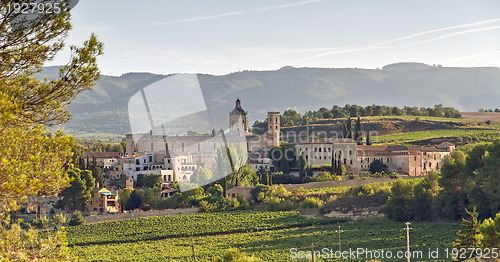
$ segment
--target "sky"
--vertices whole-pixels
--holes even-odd
[[[72,10],[72,27],[66,42],[67,47],[48,65],[60,65],[68,62],[70,45],[81,45],[93,32],[104,45],[104,54],[97,60],[102,74],[118,76],[130,72],[147,72],[166,74],[185,72],[221,75],[244,70],[276,70],[285,66],[339,68],[380,68],[388,64],[400,62],[417,62],[454,67],[474,67],[479,66],[500,67],[500,0],[427,0],[411,1],[389,0],[344,1],[330,0],[273,0],[181,1],[81,0]]]

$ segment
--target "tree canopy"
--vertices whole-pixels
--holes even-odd
[[[0,3],[0,179],[0,222],[4,222],[0,242],[5,243],[0,251],[0,259],[17,260],[28,254],[32,260],[46,260],[50,261],[70,259],[63,236],[49,234],[50,246],[35,233],[27,238],[17,225],[8,223],[7,214],[17,209],[26,196],[47,195],[55,195],[70,183],[66,170],[71,167],[73,140],[58,130],[54,136],[49,134],[44,127],[63,123],[69,120],[70,114],[66,106],[80,93],[90,88],[100,76],[95,58],[102,53],[102,45],[93,34],[81,47],[72,46],[68,64],[60,68],[58,77],[53,79],[38,79],[33,76],[63,48],[65,39],[71,27],[70,20],[70,11],[67,5],[68,1],[63,1],[59,12],[42,13],[36,16],[29,17],[10,8],[13,3],[31,3],[26,0],[21,1],[5,0]],[[15,250],[14,254],[8,250]],[[38,252],[43,248],[44,252]]]

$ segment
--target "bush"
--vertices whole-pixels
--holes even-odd
[[[288,211],[292,209],[293,208],[293,204],[291,201],[282,199],[282,198],[271,196],[273,197],[268,197],[265,202],[268,204],[268,210],[271,211]]]
[[[300,205],[301,208],[316,208],[321,207],[324,203],[325,202],[317,198],[313,197],[306,197],[305,199]]]
[[[255,188],[251,190],[251,193],[253,197],[255,202],[259,202],[258,203],[263,201],[265,197],[268,193],[270,187],[268,185],[258,184]]]
[[[44,217],[34,219],[31,223],[31,225],[36,228],[44,228],[50,226],[51,222],[48,218]]]
[[[336,175],[333,175],[327,172],[322,172],[316,177],[311,180],[314,182],[318,182],[335,181],[340,181],[341,179],[341,177]]]
[[[85,221],[81,212],[77,210],[77,211],[74,212],[71,217],[69,223],[70,226],[75,226],[83,224]]]
[[[272,175],[272,183],[275,184],[298,184],[302,183],[302,179],[300,177],[288,174],[278,173],[276,173]]]
[[[65,223],[66,221],[66,217],[62,214],[58,214],[54,216],[53,221],[52,221],[54,225],[59,225],[57,224]]]
[[[203,212],[215,212],[233,210],[242,208],[242,206],[240,202],[236,199],[237,200],[232,200],[227,198],[221,197],[207,197],[200,201],[199,202],[200,210]],[[249,202],[248,205],[249,207]]]
[[[387,172],[387,167],[382,161],[377,159],[377,160],[374,161],[370,163],[369,170],[372,174],[377,173]]]
[[[279,185],[280,186],[271,186],[268,191],[267,194],[267,196],[272,197],[276,197],[283,198],[288,196],[289,194],[289,192],[283,186]]]

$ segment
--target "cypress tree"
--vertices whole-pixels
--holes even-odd
[[[349,117],[347,121],[347,127],[346,125],[347,133],[347,138],[352,138],[352,127],[351,118]]]
[[[336,170],[335,167],[335,162],[333,154],[333,153],[332,151],[331,162],[331,174],[335,174]]]
[[[337,175],[340,176],[342,176],[342,164],[341,159],[338,159],[337,171]]]
[[[355,130],[355,140],[356,140],[358,145],[362,145],[363,144],[362,137],[362,130],[360,121],[360,117],[358,116],[356,123]]]
[[[366,145],[372,145],[371,137],[370,133],[370,129],[368,126],[366,141]]]
[[[299,175],[299,176],[302,180],[305,176],[306,169],[305,171],[306,164],[304,156],[304,153],[302,153],[299,159],[299,170],[300,168]]]

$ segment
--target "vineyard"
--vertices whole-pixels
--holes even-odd
[[[133,219],[118,221],[114,221],[84,225],[68,228],[67,234],[69,241],[69,245],[83,245],[96,244],[119,243],[147,240],[156,240],[177,237],[185,237],[191,235],[191,223],[193,226],[193,236],[202,236],[270,230],[295,227],[301,227],[322,224],[336,223],[339,220],[323,219],[315,220],[301,216],[298,212],[222,212],[220,213],[204,213],[189,215],[183,215],[143,218],[138,218],[137,222]],[[136,222],[137,224],[137,234],[136,231]]]
[[[133,241],[135,229],[132,221],[125,221],[129,224],[120,225],[116,222],[80,226],[68,229],[68,241],[74,245],[70,249],[84,261],[187,261],[191,259],[192,253],[191,241],[189,237],[182,237],[190,232],[190,219],[193,218],[194,244],[197,261],[209,261],[222,254],[224,249],[237,248],[242,252],[258,257],[266,261],[291,261],[291,248],[295,248],[299,251],[309,251],[313,243],[315,250],[330,249],[334,252],[338,250],[338,225],[342,230],[342,250],[362,248],[375,251],[383,249],[390,252],[404,251],[406,246],[406,233],[403,229],[404,223],[391,222],[384,219],[352,222],[332,221],[331,225],[322,220],[314,220],[302,217],[297,212],[231,212],[222,213],[187,215],[141,219],[138,220],[138,231],[143,239],[150,239],[147,235],[154,231],[163,232],[161,240],[145,240]],[[459,225],[442,223],[412,223],[411,240],[411,250],[421,250],[425,256],[429,249],[435,250],[439,248],[441,261],[444,259],[444,248],[451,248]],[[383,259],[383,261],[403,261],[400,259]],[[293,261],[311,261],[311,259],[294,259]],[[106,238],[109,242],[104,245],[101,238]],[[164,223],[170,223],[171,225],[166,228]],[[433,261],[425,258],[420,261]],[[131,227],[126,230],[125,225]],[[128,241],[123,241],[124,236]]]
[[[500,130],[482,129],[444,129],[440,130],[430,130],[422,131],[410,132],[395,134],[380,136],[372,140],[376,142],[387,144],[397,143],[398,144],[435,138],[459,137],[480,139],[493,140],[500,137]]]

